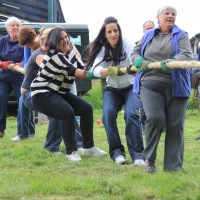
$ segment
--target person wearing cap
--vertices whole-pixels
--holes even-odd
[[[23,74],[17,73],[11,70],[8,70],[8,66],[11,61],[14,64],[19,63],[17,64],[23,67],[24,63],[24,48],[19,46],[18,37],[18,33],[21,27],[21,22],[18,18],[14,17],[9,17],[5,23],[6,31],[7,29],[8,34],[0,38],[0,63],[2,67],[0,70],[0,138],[1,138],[5,135],[6,125],[6,117],[8,100],[9,94],[13,91],[15,94],[17,98],[18,103],[19,103],[20,93],[20,89],[24,76]]]

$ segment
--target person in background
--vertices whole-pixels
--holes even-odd
[[[5,135],[6,123],[6,116],[8,100],[9,95],[13,90],[17,98],[18,103],[19,105],[20,91],[21,83],[22,83],[24,76],[23,74],[17,73],[11,70],[6,70],[9,64],[12,63],[11,65],[15,65],[17,63],[21,66],[23,67],[24,61],[24,50],[23,48],[19,46],[18,39],[18,33],[21,27],[21,22],[18,18],[14,17],[9,17],[5,23],[5,26],[7,30],[8,34],[0,38],[0,63],[3,67],[0,72],[0,138],[1,138]]]
[[[144,33],[148,30],[156,28],[155,27],[155,25],[153,21],[149,20],[148,20],[144,22],[143,27],[143,33]]]
[[[148,20],[144,22],[143,27],[143,33],[144,33],[148,30],[155,28],[155,25],[153,21],[149,20]],[[141,103],[140,114],[141,119],[142,131],[144,135],[145,123],[146,118],[145,114],[144,109]],[[138,43],[137,41],[136,44]]]
[[[146,21],[145,21],[142,27],[143,27],[143,33],[144,33],[148,30],[155,28],[155,25],[153,21],[149,20],[148,20]],[[135,44],[136,44],[137,46],[137,43],[140,41],[135,42]]]
[[[35,127],[34,118],[32,110],[28,109],[24,104],[21,96],[19,100],[18,112],[17,123],[17,128],[18,130],[16,136],[11,140],[15,142],[20,141],[23,139],[28,139],[33,137],[34,135],[35,137]],[[37,40],[37,35],[34,29],[27,26],[23,26],[19,31],[18,36],[19,45],[22,47],[24,47],[24,66],[26,66],[29,58],[31,53],[38,49],[40,45],[38,38]],[[30,48],[30,52],[29,51]]]
[[[32,53],[40,47],[40,42],[37,34],[34,29],[27,26],[23,26],[20,31],[19,36],[19,44],[24,47],[24,62],[25,68],[26,70],[26,65]],[[43,31],[43,29],[42,27],[40,31]]]
[[[70,44],[69,36],[64,29],[60,27],[56,27],[49,32],[46,44],[47,49],[41,65],[40,66],[40,70],[38,74],[31,84],[31,96],[33,104],[39,111],[49,116],[60,120],[64,143],[66,148],[66,156],[69,161],[81,161],[80,155],[78,154],[75,137],[75,116],[80,116],[80,126],[83,139],[83,149],[80,153],[84,156],[103,156],[107,154],[106,152],[99,149],[98,147],[94,146],[93,133],[93,110],[91,105],[86,101],[70,92],[71,87],[76,77],[81,78],[86,78],[86,71],[84,68],[84,64],[73,50],[69,52]]]
[[[197,55],[199,62],[200,60],[200,41],[198,44],[198,57]]]
[[[200,61],[200,43],[198,44],[198,61]],[[200,140],[200,136],[196,137],[196,140]],[[200,86],[197,87],[200,88]],[[200,94],[197,95],[197,96],[200,95]],[[199,81],[200,82],[200,81]],[[199,90],[199,89],[198,89]],[[199,93],[199,92],[198,92]],[[198,98],[198,97],[197,97]]]
[[[158,144],[164,127],[165,127],[164,163],[164,171],[172,172],[173,171],[182,171],[184,148],[184,125],[187,102],[190,95],[191,85],[190,73],[189,69],[174,69],[170,70],[167,66],[167,62],[180,61],[188,61],[192,59],[192,54],[188,34],[177,26],[175,24],[177,14],[177,10],[172,6],[168,5],[160,8],[157,13],[158,27],[145,32],[143,36],[134,49],[133,58],[133,63],[140,71],[136,76],[136,80],[133,89],[134,94],[139,94],[143,105],[146,117],[145,126],[145,134],[146,146],[143,152],[143,156],[146,162],[145,169],[146,173],[156,173],[156,168],[155,164]],[[149,70],[148,65],[151,62],[161,62],[161,68]]]
[[[141,123],[139,115],[140,102],[139,95],[132,93],[132,88],[135,80],[135,76],[126,74],[126,75],[119,76],[115,72],[119,67],[116,66],[124,67],[129,66],[132,62],[130,57],[133,52],[134,44],[123,38],[121,29],[116,17],[111,16],[106,18],[96,38],[88,46],[90,53],[88,59],[88,66],[92,66],[92,72],[94,77],[103,78],[107,77],[106,81],[107,83],[103,93],[103,115],[102,120],[104,124],[107,136],[109,147],[109,153],[112,160],[117,164],[125,164],[126,160],[126,156],[125,149],[121,141],[117,125],[117,117],[118,113],[124,105],[125,132],[126,140],[129,152],[132,160],[135,165],[144,165],[144,161],[142,157],[143,145],[141,127]]]

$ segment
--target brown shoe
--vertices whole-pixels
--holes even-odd
[[[3,138],[5,134],[4,132],[0,132],[0,138]]]

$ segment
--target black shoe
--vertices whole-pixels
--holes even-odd
[[[196,140],[200,140],[200,136],[199,135],[196,139]]]
[[[3,138],[5,134],[4,132],[0,132],[0,138]]]
[[[151,173],[152,174],[156,172],[156,168],[154,162],[152,162],[146,161],[145,168],[145,172],[147,173]]]

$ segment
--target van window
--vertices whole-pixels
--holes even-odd
[[[71,34],[70,32],[70,41],[76,46],[77,50],[81,53],[83,61],[85,61],[84,58],[83,53],[82,50],[83,52],[82,43],[82,39],[81,35],[75,34]]]
[[[74,34],[70,34],[70,38],[71,42],[75,45],[80,45],[80,47],[82,43],[81,39],[81,35],[75,35],[74,37]]]

